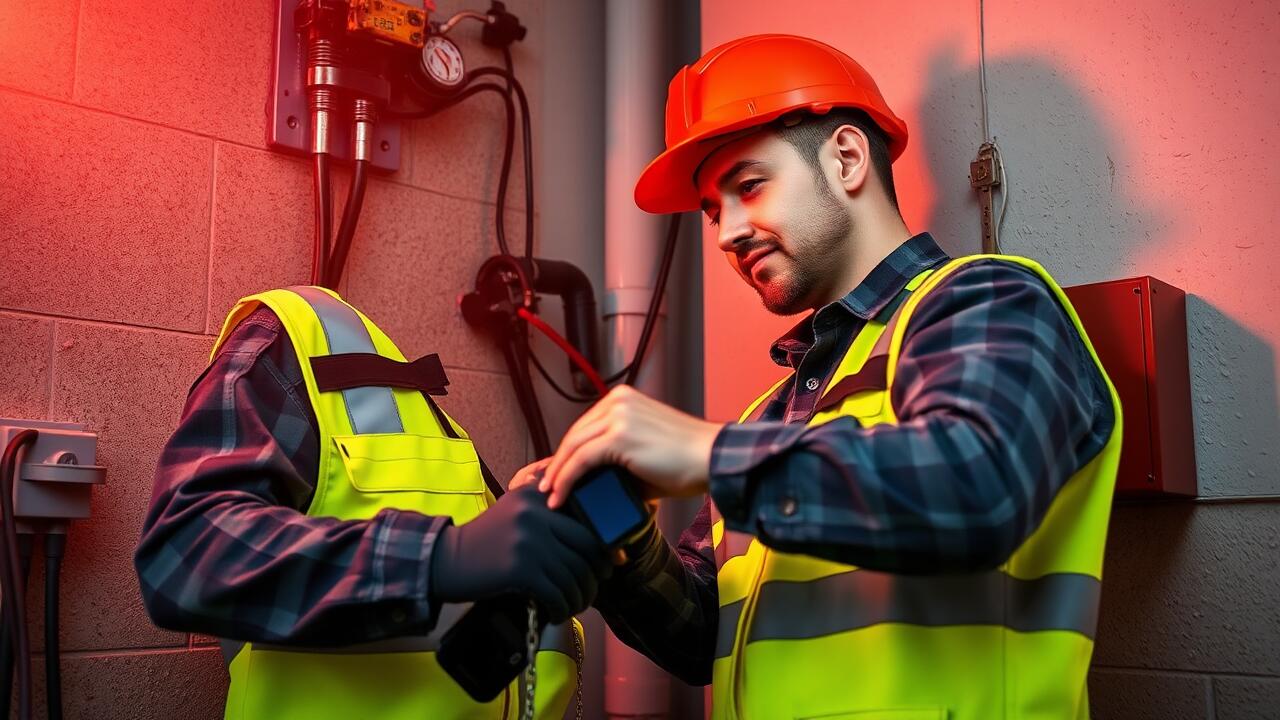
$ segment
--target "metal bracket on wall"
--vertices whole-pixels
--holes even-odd
[[[994,147],[991,143],[985,143],[980,147],[977,159],[970,164],[970,186],[978,192],[981,212],[982,236],[982,253],[994,253],[999,251],[997,220],[994,215],[993,190],[1002,184],[1003,179],[996,158]]]
[[[298,0],[277,0],[272,92],[268,105],[268,143],[271,148],[302,156],[310,156],[310,115],[307,104],[306,83],[306,59],[296,27],[294,12]],[[393,173],[400,168],[401,120],[380,117],[374,127],[371,167]],[[332,154],[338,161],[351,161],[352,155],[351,122],[336,122],[330,126]],[[350,112],[340,111],[338,117],[350,117]]]

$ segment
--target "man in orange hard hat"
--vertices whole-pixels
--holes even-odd
[[[1121,442],[1121,413],[1117,396],[1064,293],[1040,265],[1023,257],[987,255],[950,259],[927,233],[911,234],[898,211],[890,164],[907,146],[907,130],[863,67],[829,45],[800,37],[761,34],[720,45],[674,76],[666,107],[666,150],[646,168],[635,189],[637,205],[650,212],[704,211],[730,264],[774,314],[808,314],[771,348],[774,361],[791,371],[744,411],[739,423],[724,425],[692,417],[623,386],[612,391],[571,426],[555,455],[520,471],[516,485],[538,480],[557,506],[586,469],[606,463],[626,466],[653,496],[711,496],[674,550],[653,530],[627,550],[629,559],[601,588],[596,604],[619,637],[686,682],[712,685],[713,718],[987,719],[1088,717],[1086,677],[1093,646],[1104,542]]]

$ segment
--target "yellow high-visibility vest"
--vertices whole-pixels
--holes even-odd
[[[713,541],[718,569],[719,611],[718,638],[713,669],[713,718],[755,720],[810,718],[862,720],[1076,720],[1088,717],[1086,677],[1094,643],[1104,545],[1121,446],[1121,407],[1114,388],[1107,378],[1116,424],[1104,448],[1062,487],[1039,526],[996,571],[952,575],[908,576],[877,572],[803,555],[772,551],[752,536],[727,530],[713,504]],[[920,301],[957,269],[975,260],[998,259],[1028,268],[1045,281],[1073,322],[1100,371],[1102,366],[1067,296],[1039,264],[1021,257],[983,255],[960,258],[914,278],[907,287],[910,294],[886,321],[870,321],[858,334],[825,389],[811,427],[848,415],[864,427],[899,422],[888,398],[904,336]],[[781,382],[747,408],[740,421],[746,421]]]
[[[332,291],[316,287],[291,287],[243,298],[230,313],[212,352],[211,360],[237,324],[263,304],[281,319],[299,361],[319,430],[320,451],[317,484],[307,515],[351,519],[372,519],[383,507],[451,517],[456,525],[475,518],[496,500],[486,487],[477,453],[466,433],[421,391],[397,387],[365,386],[325,392],[319,391],[311,359],[350,353],[371,353],[403,363],[405,357],[376,325]],[[520,679],[489,704],[476,703],[440,667],[434,655],[442,635],[465,611],[469,605],[443,605],[436,628],[427,636],[407,636],[352,646],[317,649],[223,642],[231,679],[225,712],[227,720],[349,720],[368,717],[392,720],[519,718],[524,700]],[[576,688],[582,626],[574,622],[545,629],[537,656],[536,718],[560,720]]]

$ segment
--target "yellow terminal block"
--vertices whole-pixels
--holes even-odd
[[[396,0],[351,0],[348,18],[348,31],[367,33],[385,41],[420,49],[424,46],[427,30],[427,13],[435,10],[434,2],[427,0],[425,10]]]

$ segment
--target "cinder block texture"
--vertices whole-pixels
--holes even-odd
[[[30,30],[22,3],[0,9],[0,253],[6,260],[0,276],[0,413],[85,423],[100,435],[98,462],[108,468],[107,485],[94,491],[92,519],[72,525],[62,571],[61,628],[66,718],[221,718],[227,677],[209,636],[162,630],[152,625],[141,603],[132,557],[152,490],[156,462],[228,309],[241,295],[309,281],[314,213],[309,162],[264,150],[275,2],[247,4],[199,0],[176,7],[132,0],[82,0],[41,9],[42,29]],[[406,125],[401,173],[371,181],[342,292],[384,327],[410,358],[439,351],[454,383],[442,403],[472,434],[480,450],[502,483],[526,461],[527,434],[500,356],[486,339],[469,331],[457,311],[457,297],[471,288],[479,263],[497,252],[492,221],[505,114],[493,98],[473,100],[440,121]],[[508,5],[529,28],[529,39],[513,48],[514,65],[533,105],[535,134],[539,126],[542,0],[513,0]],[[517,146],[506,217],[514,249],[523,249],[523,178]],[[479,44],[480,25],[466,22],[456,33],[471,66],[503,64],[500,54]],[[42,652],[42,569],[36,562],[28,595],[33,647]],[[346,168],[334,169],[334,215],[340,215],[349,177]],[[437,19],[477,6],[464,0],[442,0]],[[43,687],[37,688],[37,714],[43,718]]]
[[[61,664],[64,719],[69,720],[220,720],[223,716],[228,679],[220,653],[216,648],[188,651],[64,657]],[[33,714],[36,720],[47,720],[44,666],[43,655],[33,658]]]
[[[1094,664],[1100,666],[1280,676],[1280,559],[1280,504],[1179,504],[1118,507],[1113,513],[1105,563],[1100,623]]]
[[[460,200],[397,184],[372,181],[346,269],[350,282],[345,296],[391,336],[409,359],[437,352],[446,366],[501,371],[507,369],[499,352],[488,339],[472,331],[463,320],[458,305],[459,296],[474,289],[474,277],[483,261],[496,253],[491,234],[493,207],[469,200]],[[515,212],[508,214],[509,224],[523,219]]]
[[[1159,674],[1125,671],[1094,670],[1089,677],[1089,695],[1092,720],[1214,720],[1209,698],[1209,678],[1190,674]]]
[[[1186,301],[1191,385],[1195,426],[1197,475],[1201,495],[1233,495],[1274,494],[1280,491],[1280,450],[1275,442],[1280,436],[1280,412],[1276,382],[1276,351],[1275,346],[1201,296],[1189,295]]]
[[[157,458],[181,411],[187,390],[203,368],[211,342],[209,338],[166,332],[74,323],[59,323],[57,331],[52,419],[83,422],[99,434],[98,463],[107,467],[107,483],[95,489],[92,519],[72,525],[63,571],[62,643],[66,650],[186,646],[186,636],[154,628],[144,611],[132,559],[151,492]]]
[[[177,3],[157,3],[140,0],[83,0],[81,14],[74,100],[78,103],[198,133],[265,148],[266,136],[266,104],[270,89],[275,2],[233,3],[205,0]]]
[[[0,373],[4,374],[0,386],[0,416],[23,419],[45,419],[48,410],[50,386],[50,357],[53,340],[54,322],[50,320],[0,314]]]
[[[454,196],[492,203],[496,202],[505,147],[506,110],[502,97],[492,92],[482,92],[430,118],[409,123],[410,141],[407,148],[412,157],[410,184]],[[514,128],[512,161],[505,199],[505,207],[522,209],[526,206],[523,143],[518,119]],[[523,243],[523,232],[510,231],[507,236],[514,245],[516,235]],[[458,152],[458,148],[467,148],[468,152]]]
[[[5,258],[4,279],[0,284],[0,307],[182,330],[203,330],[206,283],[212,142],[186,134],[0,90],[0,188],[0,250]]]
[[[17,2],[0,3],[0,84],[29,91],[47,97],[65,99],[70,96],[75,55],[75,38],[78,10],[77,3],[64,2],[42,3],[37,10],[31,3]]]
[[[438,399],[443,409],[466,429],[481,456],[504,487],[514,472],[525,464],[526,426],[508,377],[502,374],[446,368],[450,383],[448,396]]]
[[[313,219],[311,170],[307,162],[260,150],[219,143],[216,149],[210,289],[210,308],[207,332],[217,335],[229,310],[239,298],[261,291],[310,282],[313,236]]]
[[[1215,720],[1274,720],[1280,717],[1280,678],[1216,677],[1213,681],[1213,695],[1217,715]]]

